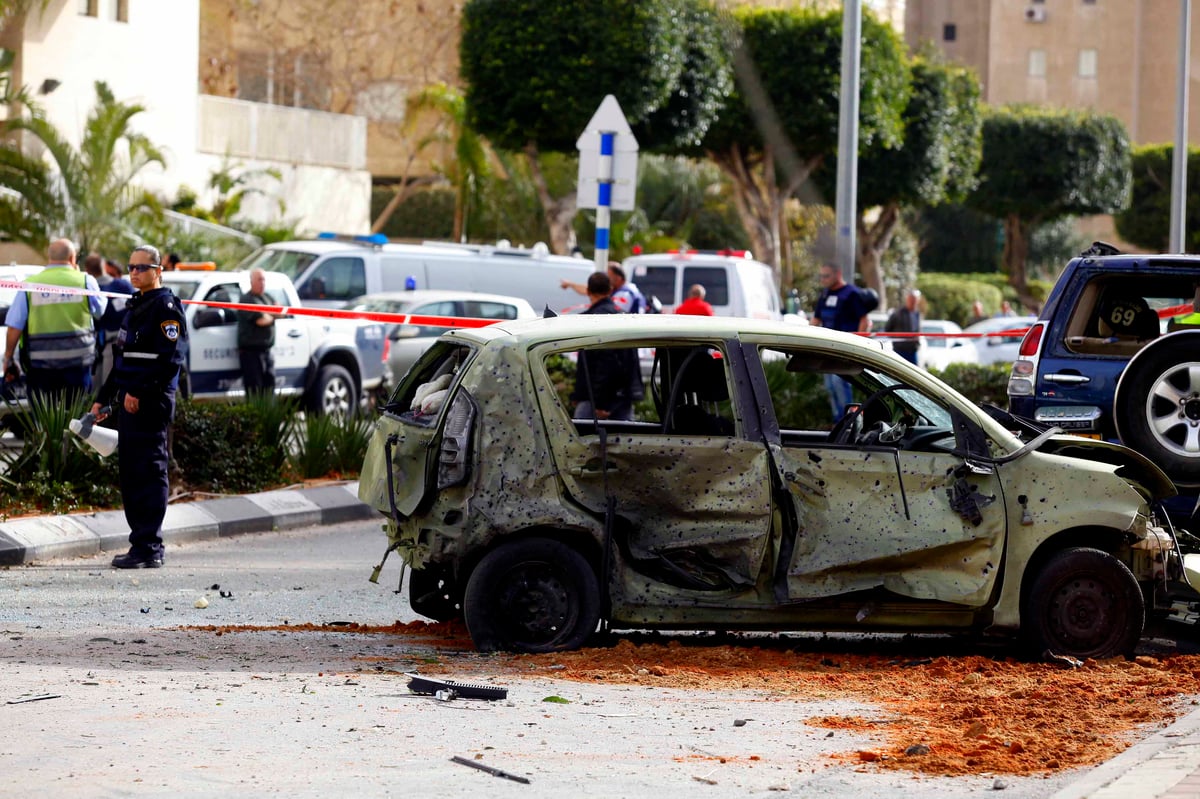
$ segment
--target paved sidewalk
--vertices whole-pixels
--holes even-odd
[[[1195,710],[1167,728],[1132,746],[1123,753],[1086,773],[1053,795],[1052,799],[1194,799],[1200,796],[1200,710]]]
[[[301,489],[284,489],[252,494],[170,504],[162,527],[165,544],[203,540],[255,532],[263,532],[371,518],[376,512],[357,498],[358,481]],[[21,564],[44,559],[93,555],[103,551],[127,551],[129,528],[121,510],[56,516],[30,517],[0,522],[0,566]]]

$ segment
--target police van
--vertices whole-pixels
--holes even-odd
[[[715,315],[774,320],[782,319],[779,296],[771,266],[753,259],[750,251],[740,250],[702,251],[698,250],[674,250],[664,254],[634,255],[625,259],[622,264],[628,280],[634,282],[649,303],[656,297],[664,312],[671,312],[686,297],[688,288],[697,283],[706,289],[705,301],[712,305]]]
[[[527,248],[509,246],[507,241],[492,245],[465,245],[431,242],[416,244],[389,243],[382,234],[349,237],[323,233],[315,240],[281,242],[264,246],[240,263],[238,270],[257,268],[284,273],[291,278],[305,306],[340,308],[361,295],[419,289],[456,290],[509,295],[525,299],[539,312],[548,307],[556,313],[581,301],[578,294],[561,287],[562,279],[581,284],[594,269],[590,260],[552,255],[544,243]]]

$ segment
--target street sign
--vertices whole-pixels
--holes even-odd
[[[577,141],[577,149],[579,153],[579,166],[577,190],[577,207],[581,209],[594,209],[599,207],[599,195],[601,143],[601,133],[613,133],[611,205],[611,210],[634,210],[637,173],[638,144],[615,96],[607,95]]]

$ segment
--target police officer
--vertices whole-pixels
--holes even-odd
[[[137,291],[129,301],[115,347],[115,366],[98,394],[91,411],[98,414],[102,407],[110,404],[117,417],[120,486],[126,519],[130,527],[130,551],[112,559],[115,569],[156,568],[163,566],[162,524],[168,501],[168,427],[173,418],[180,370],[186,359],[187,328],[180,300],[162,284],[160,253],[154,246],[144,245],[134,248],[129,260],[130,281]]]

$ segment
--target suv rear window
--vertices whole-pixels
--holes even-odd
[[[631,278],[645,298],[656,297],[663,305],[673,305],[677,303],[678,299],[676,295],[676,282],[677,268],[673,266],[647,266],[638,269],[637,274]]]
[[[1070,315],[1065,332],[1065,344],[1068,350],[1081,354],[1118,356],[1128,358],[1147,342],[1156,338],[1169,329],[1168,320],[1159,318],[1159,310],[1190,304],[1195,284],[1194,278],[1127,274],[1098,276],[1087,283]]]
[[[705,299],[713,306],[724,306],[729,304],[728,271],[724,266],[712,267],[689,266],[684,269],[684,276],[683,285],[685,289],[695,284],[701,284],[706,290]]]

